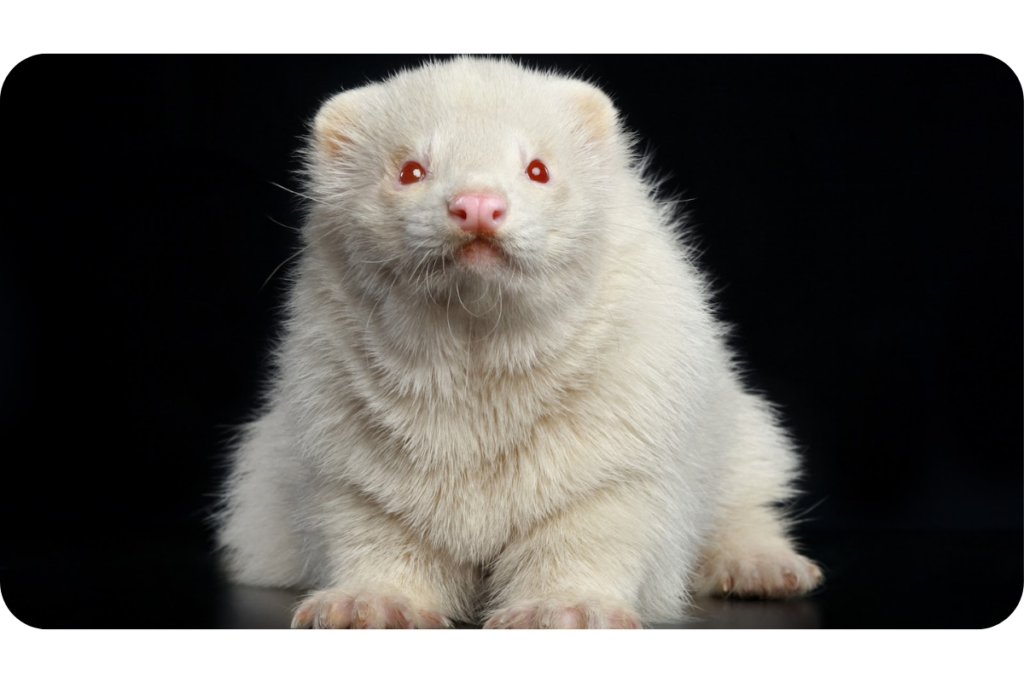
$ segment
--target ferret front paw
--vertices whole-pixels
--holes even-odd
[[[452,626],[450,621],[438,611],[414,607],[408,599],[398,595],[369,592],[357,592],[353,595],[339,590],[328,589],[315,592],[306,597],[296,610],[291,623],[292,628],[336,629],[411,628],[443,628]]]
[[[707,559],[699,571],[696,593],[707,595],[732,596],[744,598],[785,598],[804,594],[818,586],[822,582],[823,574],[816,564],[792,550],[787,548],[773,551],[760,551],[747,554],[719,553]]]
[[[637,629],[642,628],[638,614],[627,606],[620,604],[612,604],[592,599],[579,601],[551,599],[519,601],[494,613],[484,624],[484,628],[497,629],[592,629],[600,628]]]

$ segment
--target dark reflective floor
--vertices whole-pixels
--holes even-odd
[[[823,532],[804,536],[807,552],[826,568],[826,585],[812,596],[790,602],[700,599],[690,619],[653,628],[982,628],[998,624],[1018,606],[1024,581],[1024,537],[1019,530],[974,532]],[[170,536],[127,541],[43,543],[5,539],[0,557],[0,591],[7,606],[23,623],[42,628],[286,628],[298,594],[289,591],[232,586],[221,579],[203,538]]]
[[[818,607],[813,599],[786,602],[748,601],[733,601],[702,599],[696,604],[696,614],[689,621],[648,625],[649,628],[671,629],[677,628],[820,628],[821,621]],[[286,628],[290,619],[290,610],[299,596],[292,591],[236,586],[228,586],[221,595],[222,601],[217,612],[218,623],[214,626],[226,628]],[[472,625],[460,624],[460,628],[472,628]]]

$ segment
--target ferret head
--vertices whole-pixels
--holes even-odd
[[[437,301],[457,287],[508,296],[543,297],[586,287],[593,277],[605,242],[606,208],[630,163],[630,145],[619,124],[617,112],[606,95],[590,84],[558,75],[531,71],[510,62],[461,58],[400,73],[387,81],[343,92],[328,101],[315,118],[308,156],[309,193],[313,202],[305,239],[318,245],[316,250],[367,287],[396,284]]]

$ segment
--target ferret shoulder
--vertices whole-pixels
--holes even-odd
[[[778,504],[792,498],[798,458],[767,403],[742,385],[703,279],[681,237],[682,225],[644,177],[631,136],[609,96],[587,82],[498,60],[461,58],[426,65],[331,97],[313,120],[306,156],[307,216],[285,324],[264,409],[239,438],[216,524],[225,570],[239,583],[309,590],[291,624],[303,628],[442,627],[464,621],[494,628],[628,628],[682,618],[697,595],[788,597],[808,592],[822,580],[818,566],[797,552]]]

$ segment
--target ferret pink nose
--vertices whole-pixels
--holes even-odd
[[[504,219],[507,209],[507,202],[501,195],[489,192],[479,193],[462,193],[453,198],[448,204],[448,211],[462,230],[475,234],[489,236],[494,234]]]

